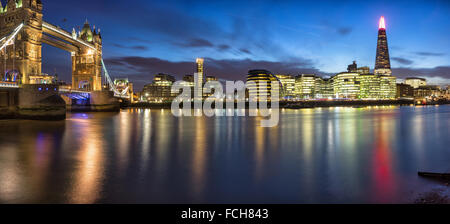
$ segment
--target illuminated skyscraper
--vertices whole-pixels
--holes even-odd
[[[385,21],[383,16],[382,15],[379,22],[378,39],[377,45],[376,60],[374,73],[378,75],[390,75],[392,74],[391,70],[389,53],[387,39]]]
[[[203,86],[204,68],[204,59],[202,58],[197,58],[196,61],[196,69],[197,79],[195,83],[195,88],[197,92],[198,90],[199,97],[202,98],[203,92],[202,90]]]

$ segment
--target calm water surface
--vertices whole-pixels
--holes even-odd
[[[66,121],[56,122],[5,120],[0,122],[0,203],[387,203],[410,202],[419,194],[442,185],[416,176],[418,170],[450,172],[450,106],[425,107],[320,108],[282,111],[279,126],[272,128],[259,127],[260,118],[248,117],[173,117],[169,110],[154,110],[134,109],[124,110],[119,113],[69,113]]]

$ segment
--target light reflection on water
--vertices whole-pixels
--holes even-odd
[[[450,106],[428,107],[384,107],[351,108],[346,107],[293,110],[282,109],[279,126],[271,128],[260,127],[260,117],[173,117],[170,110],[148,109],[134,109],[124,110],[119,113],[84,113],[68,114],[68,120],[59,122],[25,121],[12,120],[0,121],[0,203],[203,203],[375,203],[410,202],[417,194],[435,187],[436,183],[417,177],[417,170],[450,171],[449,129],[450,119]]]

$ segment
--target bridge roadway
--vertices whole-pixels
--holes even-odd
[[[88,99],[91,92],[87,91],[74,90],[62,88],[60,88],[59,91],[60,95],[61,94],[69,95],[67,94],[75,95],[79,94],[79,96],[75,98],[80,99]],[[4,82],[0,82],[0,88],[19,88],[19,85],[16,83]],[[115,93],[114,96],[114,97],[124,99],[129,99],[129,96],[123,95],[119,95]]]
[[[72,34],[58,27],[47,22],[43,21],[42,26],[43,31],[42,42],[58,48],[60,48],[69,52],[77,52],[83,47],[87,47],[95,51],[97,50],[93,45],[84,41],[79,38],[73,37]]]

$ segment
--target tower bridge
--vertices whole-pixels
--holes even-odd
[[[4,99],[0,99],[0,108],[17,104],[21,107],[37,107],[45,101],[42,97],[50,97],[52,91],[56,90],[56,94],[63,98],[69,106],[81,101],[90,105],[100,105],[100,109],[115,101],[109,98],[119,98],[133,100],[132,88],[117,88],[109,75],[102,58],[102,36],[99,29],[92,28],[87,20],[81,30],[69,32],[57,26],[43,20],[42,6],[42,0],[8,0],[4,7],[0,0],[0,70],[2,74],[0,84],[0,98],[5,95]],[[69,52],[72,60],[72,74],[71,87],[64,89],[54,85],[49,87],[36,87],[31,80],[42,75],[42,44],[47,44]],[[35,97],[36,104],[28,100],[22,101],[28,103],[13,102],[14,97],[9,95],[15,93],[24,95],[31,94]],[[106,81],[102,86],[102,74]],[[20,89],[15,92],[11,89]]]
[[[18,85],[23,85],[30,84],[30,77],[34,76],[38,76],[42,74],[42,44],[47,44],[69,52],[72,59],[72,84],[71,89],[74,91],[85,91],[87,92],[103,90],[102,81],[102,74],[105,75],[106,84],[116,97],[125,98],[132,97],[130,91],[125,92],[117,90],[108,73],[102,59],[102,37],[99,29],[92,29],[87,20],[81,30],[77,32],[75,29],[69,32],[57,26],[43,20],[42,8],[43,8],[41,0],[8,0],[5,6],[0,5],[0,71],[3,71],[3,81],[16,83]]]

